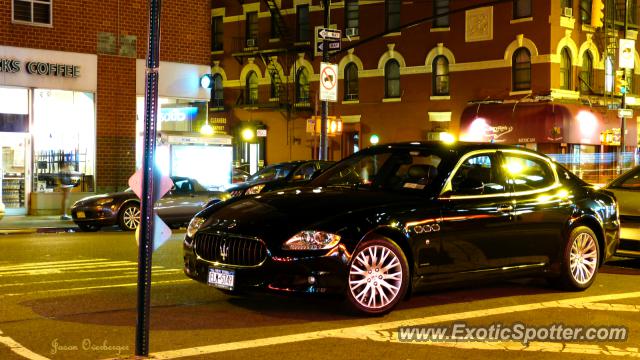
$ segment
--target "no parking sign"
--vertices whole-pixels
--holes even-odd
[[[320,85],[320,101],[327,101],[336,102],[337,100],[338,65],[322,62],[320,68],[320,77],[319,81]]]

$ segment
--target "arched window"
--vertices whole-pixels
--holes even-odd
[[[529,51],[527,48],[521,47],[514,52],[512,60],[512,86],[514,91],[525,90],[531,90],[531,56]]]
[[[246,100],[246,104],[257,104],[258,100],[258,77],[255,71],[250,71],[246,78],[246,95],[245,93]]]
[[[593,84],[593,58],[590,51],[585,51],[583,55],[582,61],[582,65],[580,74],[579,78],[580,84],[580,89],[581,93],[585,93],[588,94],[592,92]]]
[[[560,88],[566,90],[572,90],[572,64],[570,50],[565,46],[561,51],[560,76]]]
[[[358,69],[356,63],[350,62],[352,63],[347,64],[344,70],[345,75],[344,76],[344,100],[357,100],[359,96],[358,79]]]
[[[400,98],[400,66],[397,60],[391,59],[386,62],[385,67],[385,98]]]
[[[296,74],[296,101],[299,103],[308,103],[310,99],[309,96],[309,77],[307,69],[303,67],[298,70]]]
[[[432,64],[433,84],[433,94],[442,96],[445,95],[449,95],[449,65],[448,60],[444,55],[439,55],[434,59]]]
[[[212,98],[213,103],[213,107],[223,107],[224,103],[224,90],[222,82],[222,76],[219,74],[214,74],[213,77],[213,100]]]
[[[280,95],[281,82],[279,74],[277,70],[271,70],[270,73],[270,78],[271,82],[270,87],[270,99],[279,99]]]

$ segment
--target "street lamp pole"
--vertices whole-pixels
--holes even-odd
[[[620,143],[620,170],[623,171],[624,169],[625,138],[626,126],[626,121],[625,114],[622,114],[621,119],[621,126],[620,130],[621,134]],[[622,93],[621,104],[621,109],[626,109],[626,94],[628,90],[626,83],[626,76],[627,70],[625,67],[622,74],[622,81],[625,87],[625,91]],[[624,39],[627,39],[628,23],[628,0],[625,0],[624,7],[625,5],[624,14],[624,31],[623,35]],[[620,47],[618,51],[621,51]]]
[[[327,160],[328,150],[327,125],[328,111],[328,100],[321,100],[321,118],[320,131],[319,158],[321,160]],[[324,28],[328,28],[330,19],[330,0],[323,0],[324,12]],[[328,43],[326,38],[323,38],[322,45],[322,62],[329,62]]]

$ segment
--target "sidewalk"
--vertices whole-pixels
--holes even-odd
[[[5,215],[0,221],[0,235],[15,234],[40,233],[45,232],[63,232],[78,231],[78,228],[72,220],[60,220],[61,215],[43,216],[11,216]]]

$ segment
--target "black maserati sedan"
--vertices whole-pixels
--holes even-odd
[[[253,195],[282,188],[302,185],[310,180],[319,170],[323,170],[335,163],[332,161],[306,160],[293,161],[278,163],[267,166],[250,176],[243,182],[235,184],[226,190],[232,197],[247,195]]]
[[[568,290],[584,290],[593,283],[600,265],[614,253],[619,241],[619,218],[616,200],[610,192],[590,186],[546,156],[530,150],[496,144],[410,142],[375,146],[361,151],[335,164],[305,186],[235,198],[209,207],[197,214],[188,226],[183,246],[185,272],[188,277],[231,293],[254,289],[284,293],[336,293],[345,295],[347,304],[365,314],[380,314],[390,311],[406,294],[437,285],[475,283],[481,280],[519,276],[545,276],[552,283]]]

